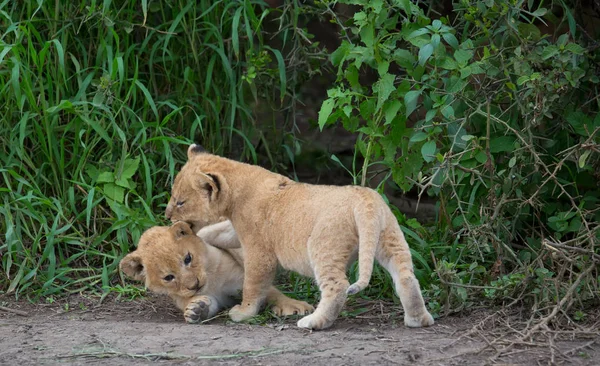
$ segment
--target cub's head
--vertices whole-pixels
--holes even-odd
[[[169,227],[155,226],[144,232],[140,239],[137,249],[122,259],[120,263],[120,270],[130,278],[144,282],[147,288],[154,292],[171,296],[192,297],[206,284],[207,279],[206,270],[206,248],[201,239],[194,234],[189,225],[184,222],[179,222]]]
[[[188,161],[182,168],[175,178],[170,199],[165,212],[166,218],[174,222],[183,221],[189,223],[195,232],[208,225],[221,221],[221,217],[224,206],[226,184],[223,177],[217,173],[210,173],[207,167],[220,158],[205,152],[201,146],[192,143],[188,150]]]

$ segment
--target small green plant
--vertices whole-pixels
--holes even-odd
[[[123,285],[116,285],[111,287],[105,288],[105,293],[110,293],[112,292],[117,294],[117,300],[123,300],[132,301],[136,299],[144,297],[146,294],[146,290],[137,286],[129,285],[121,286]]]
[[[97,184],[108,201],[112,205],[116,203],[123,204],[125,199],[125,192],[134,191],[136,186],[132,178],[138,168],[140,160],[138,157],[134,159],[125,159],[116,171],[100,171],[92,165],[88,165],[88,174]]]

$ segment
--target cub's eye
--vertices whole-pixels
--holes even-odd
[[[185,201],[177,201],[176,205],[178,206],[176,207],[180,207],[184,205]]]
[[[191,263],[192,257],[190,253],[189,253],[185,256],[184,260],[184,264],[186,265],[189,265]]]
[[[168,275],[164,277],[164,279],[167,283],[168,282],[172,281],[175,277],[172,275]]]

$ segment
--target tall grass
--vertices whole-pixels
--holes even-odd
[[[261,31],[270,10],[253,1],[90,1],[81,3],[56,1],[20,2],[5,0],[0,3],[0,170],[3,183],[0,187],[0,230],[6,234],[0,244],[2,267],[0,291],[46,296],[63,291],[100,290],[111,286],[120,257],[129,250],[148,226],[160,223],[170,185],[178,167],[185,159],[183,144],[198,140],[215,153],[256,160],[254,145],[256,131],[250,106],[254,90],[286,95],[285,65],[280,50],[265,46]]]

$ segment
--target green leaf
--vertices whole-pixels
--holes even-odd
[[[576,34],[576,22],[568,6],[564,5],[563,8],[566,13],[569,26],[569,29],[572,36],[575,36]]]
[[[462,66],[466,66],[469,61],[473,56],[473,52],[468,50],[456,50],[454,53],[454,57],[458,63]]]
[[[442,114],[445,118],[449,120],[453,120],[455,119],[454,110],[452,106],[450,105],[445,105],[447,106],[443,106],[440,110]]]
[[[331,63],[335,66],[341,65],[341,64],[350,52],[351,46],[349,42],[344,40],[342,43],[330,56]]]
[[[459,45],[457,38],[451,33],[442,33],[442,37],[452,48],[457,49],[458,49]]]
[[[342,109],[346,117],[350,117],[353,110],[353,107],[350,105],[345,105]]]
[[[331,98],[328,98],[323,102],[318,114],[318,122],[320,130],[322,131],[328,119],[332,112],[335,105],[335,100]]]
[[[47,113],[51,114],[59,111],[66,110],[72,110],[73,108],[73,104],[68,100],[61,100],[59,104],[55,106],[51,107],[46,110]]]
[[[442,62],[438,64],[441,68],[448,70],[455,70],[458,68],[458,64],[453,58],[449,57],[444,57],[442,60]]]
[[[243,7],[239,7],[236,11],[233,18],[232,25],[232,33],[231,43],[236,59],[239,59],[240,48],[239,43],[239,30],[238,32],[242,12],[244,9]]]
[[[433,53],[434,49],[433,45],[431,43],[427,43],[429,44],[424,45],[419,51],[418,59],[421,66],[423,66],[427,61]]]
[[[513,151],[514,149],[515,138],[511,136],[502,136],[498,137],[493,137],[490,141],[490,152],[493,153],[506,152]]]
[[[430,122],[436,115],[438,111],[438,109],[429,109],[426,114],[425,120],[426,122]]]
[[[399,8],[403,10],[409,15],[413,13],[413,8],[416,6],[409,0],[397,0],[395,3]]]
[[[547,13],[547,9],[545,8],[540,8],[538,9],[531,14],[536,17],[541,17]]]
[[[114,174],[111,172],[101,172],[98,176],[96,181],[98,182],[96,183],[110,183],[114,182]]]
[[[522,76],[517,79],[517,85],[521,86],[522,85],[526,82],[530,80],[530,77],[526,75]]]
[[[389,62],[386,61],[382,61],[378,63],[377,68],[378,73],[380,77],[381,77],[385,76],[388,72],[389,68]]]
[[[569,34],[565,34],[567,33],[560,35],[556,42],[559,47],[563,47],[567,45],[569,38]]]
[[[134,175],[137,170],[139,165],[140,160],[139,156],[134,159],[126,159],[124,162],[123,166],[123,170],[121,174],[121,179],[126,179],[130,178]]]
[[[540,30],[536,25],[527,23],[518,22],[517,27],[518,30],[521,35],[521,37],[535,41],[536,41],[540,40],[541,36],[541,34]]]
[[[588,132],[593,125],[590,116],[584,113],[580,110],[571,113],[567,115],[566,120],[573,128],[576,133],[582,136],[589,136]],[[585,130],[587,125],[587,131]]]
[[[578,163],[579,163],[579,167],[582,168],[585,166],[586,160],[591,153],[591,150],[586,150],[580,157]]]
[[[586,49],[576,43],[569,43],[565,46],[565,50],[567,50],[575,54],[580,55],[584,54],[584,53]]]
[[[438,34],[434,34],[431,39],[431,44],[434,50],[437,49],[440,43],[440,35]]]
[[[410,116],[417,106],[418,99],[421,93],[421,90],[414,90],[406,93],[404,97],[404,101],[406,108],[406,117]]]
[[[129,180],[125,178],[121,177],[121,178],[116,179],[114,183],[118,186],[125,188],[130,188]]]
[[[92,99],[92,104],[97,107],[102,106],[105,100],[105,95],[103,91],[99,90],[95,93],[93,100]]]
[[[377,97],[378,101],[377,102],[376,111],[379,111],[387,100],[392,92],[395,90],[394,83],[395,79],[395,75],[387,73],[381,77],[377,84]]]
[[[144,95],[148,104],[153,112],[155,116],[158,122],[159,116],[156,105],[153,99],[151,94],[148,90],[145,85],[140,82],[139,80],[135,80],[135,83],[142,92]]]
[[[421,149],[421,153],[423,158],[426,162],[430,162],[434,160],[435,158],[435,154],[437,147],[435,141],[432,140],[427,142],[423,145]]]
[[[415,62],[415,58],[413,54],[409,51],[405,49],[398,49],[394,51],[393,56],[394,61],[399,65],[404,68],[409,70],[413,68]]]
[[[146,24],[147,17],[148,13],[148,0],[141,0],[141,3],[144,20],[143,21],[142,26]]]
[[[545,47],[543,51],[542,52],[542,59],[545,60],[549,59],[550,58],[559,53],[559,50],[557,46],[553,45],[548,45],[550,46]]]
[[[346,68],[345,76],[348,81],[353,89],[360,89],[359,76],[357,68],[353,65],[349,65],[347,69]]]
[[[395,99],[396,100],[393,100],[385,106],[384,111],[385,118],[386,120],[385,125],[390,124],[397,115],[400,108],[402,104],[399,100]]]
[[[411,135],[410,142],[418,142],[426,140],[428,136],[425,132],[419,131]]]
[[[270,47],[264,46],[268,49],[273,52],[277,60],[278,66],[280,85],[279,84],[280,94],[280,101],[283,103],[287,89],[287,81],[285,67],[285,62],[283,57],[280,51],[276,49]]]
[[[429,29],[425,28],[421,28],[419,29],[418,29],[409,34],[405,39],[408,41],[409,41],[412,39],[422,36],[426,34],[430,34],[431,32]]]
[[[487,154],[482,150],[481,150],[476,153],[475,158],[478,162],[483,164],[484,163],[487,161]]]
[[[375,37],[374,25],[372,24],[367,24],[367,25],[363,27],[360,31],[360,33],[361,41],[365,44],[368,49],[374,49]]]
[[[119,203],[123,203],[124,199],[124,192],[125,194],[124,188],[120,187],[113,183],[108,183],[104,185],[104,192],[107,197]]]
[[[515,166],[516,162],[516,156],[513,156],[509,161],[508,167],[509,166],[511,168]]]

